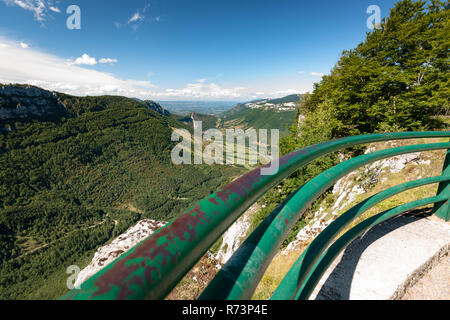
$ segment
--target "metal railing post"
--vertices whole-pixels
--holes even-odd
[[[450,213],[449,215],[450,207],[448,201],[436,203],[433,209],[433,213],[443,220],[448,221],[450,220]],[[450,195],[450,181],[444,181],[439,184],[438,188],[437,195],[448,196]],[[444,162],[442,173],[442,175],[450,175],[450,149],[448,149]]]

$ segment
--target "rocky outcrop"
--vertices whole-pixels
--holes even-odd
[[[126,232],[115,239],[110,243],[98,249],[89,265],[80,272],[74,285],[77,287],[93,275],[99,271],[146,238],[165,225],[167,223],[148,219],[145,219],[140,221]]]
[[[247,235],[251,225],[251,216],[257,212],[261,207],[258,203],[255,203],[223,234],[222,239],[222,244],[218,252],[214,258],[223,265],[224,265],[239,247],[245,239],[246,235]]]
[[[43,120],[53,120],[62,116],[67,116],[67,113],[63,105],[59,102],[57,93],[41,89],[37,87],[26,85],[0,85],[0,123],[3,131],[11,131],[11,126],[8,127],[7,124],[12,123],[16,120],[38,119]]]
[[[170,112],[163,108],[162,106],[155,102],[153,101],[147,100],[143,102],[151,109],[162,115],[166,116],[170,116]]]

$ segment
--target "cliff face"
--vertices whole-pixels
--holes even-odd
[[[162,115],[166,116],[170,116],[171,115],[170,112],[163,108],[162,106],[155,102],[153,101],[147,100],[143,102],[148,106],[148,107]]]
[[[23,85],[0,85],[0,123],[2,130],[7,131],[12,130],[11,125],[17,120],[23,121],[32,119],[47,120],[52,120],[68,115],[64,107],[59,101],[57,93],[44,90],[33,86]]]

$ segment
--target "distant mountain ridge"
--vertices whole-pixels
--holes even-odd
[[[70,118],[88,111],[93,111],[100,110],[105,104],[104,102],[89,110],[83,107],[81,101],[98,100],[98,97],[72,97],[66,94],[46,90],[32,85],[14,84],[0,84],[0,131],[11,131],[15,121],[37,120],[46,121],[55,121],[64,118]],[[139,103],[164,116],[171,116],[170,112],[154,101],[148,100],[132,99]],[[117,99],[123,100],[128,98],[117,96]],[[112,96],[103,96],[106,97],[114,97]]]

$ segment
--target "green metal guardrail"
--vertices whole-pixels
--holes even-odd
[[[323,256],[319,259],[320,256],[338,234],[356,218],[380,202],[406,190],[426,185],[450,180],[450,176],[439,176],[408,182],[385,190],[374,195],[353,207],[340,216],[315,238],[290,270],[280,285],[274,293],[272,299],[282,300],[294,298],[296,293],[300,291],[306,292],[305,289],[300,290],[300,286],[312,281],[311,279],[305,280],[313,268],[318,269],[314,264],[321,259],[321,267],[325,265],[325,271],[327,266],[323,260]],[[417,203],[424,203],[420,205],[430,204],[429,199],[424,199],[408,204],[407,209],[398,212],[398,208],[404,209],[405,206],[398,207],[395,212],[402,213],[418,206]],[[328,255],[337,254],[347,245],[339,246],[334,242],[335,251],[332,248],[328,249]],[[443,195],[432,198],[433,203],[448,200]],[[342,241],[346,244],[355,238],[354,237],[342,236]],[[355,237],[365,230],[361,229],[360,233],[355,234]],[[355,227],[358,231],[361,227]],[[361,225],[366,225],[366,221]],[[353,231],[349,233],[353,235]]]
[[[299,168],[324,155],[351,146],[381,141],[420,138],[450,138],[450,131],[440,132],[407,132],[367,135],[343,138],[311,146],[291,153],[279,159],[279,170],[272,175],[262,175],[259,168],[245,175],[204,199],[133,248],[82,284],[80,290],[74,289],[61,299],[163,299],[227,229],[263,194]],[[373,161],[405,153],[443,149],[450,150],[450,143],[434,143],[384,150],[360,156],[342,163],[324,172],[311,180],[285,200],[249,237],[217,275],[201,295],[199,299],[249,299],[269,264],[290,230],[300,218],[308,206],[339,179],[354,170]],[[354,235],[386,218],[412,206],[422,203],[436,203],[435,210],[439,217],[448,220],[448,204],[450,172],[450,156],[447,152],[443,176],[419,180],[389,189],[366,200],[348,211],[323,231],[324,235],[317,238],[294,265],[273,296],[274,299],[306,298],[315,284],[317,277],[333,255],[347,244]],[[333,236],[353,219],[381,199],[410,188],[440,182],[437,197],[401,206],[365,221],[351,230],[325,252],[326,245],[330,243]]]

